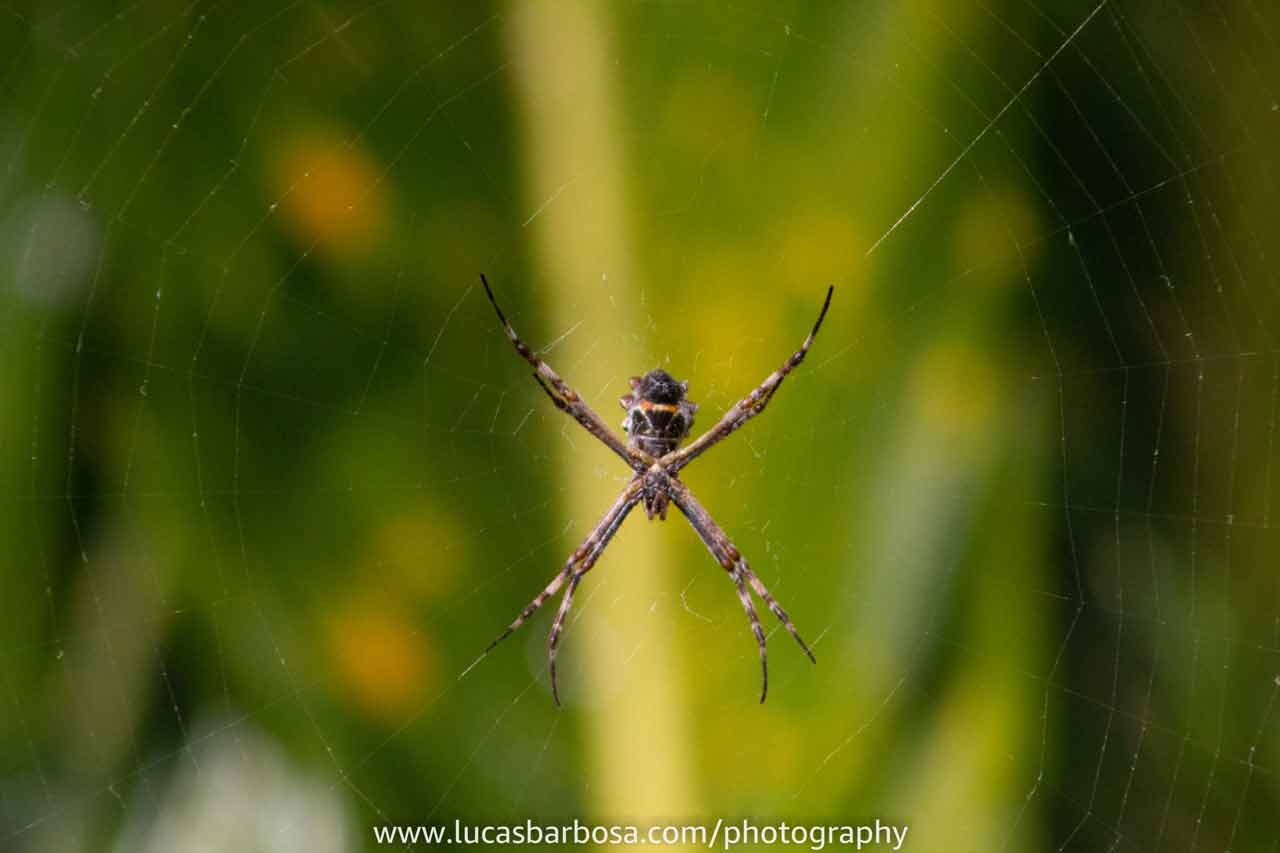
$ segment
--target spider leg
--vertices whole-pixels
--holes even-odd
[[[569,580],[569,585],[552,627],[548,645],[549,669],[553,699],[559,705],[555,663],[560,634],[571,605],[573,594],[582,577],[593,567],[627,516],[642,498],[642,480],[636,476],[581,544],[570,556],[562,569],[548,584],[520,613],[516,618],[484,651],[482,658],[514,632]]]
[[[804,359],[822,324],[831,302],[834,286],[829,286],[824,303],[816,322],[800,348],[784,362],[782,366],[769,375],[760,385],[727,411],[716,425],[684,448],[672,451],[660,460],[664,468],[673,475],[695,458],[735,431],[752,418],[761,413],[772,399],[781,383]]]
[[[550,682],[554,701],[559,707],[556,661],[559,641],[577,586],[588,571],[593,567],[616,532],[631,510],[639,501],[642,493],[637,490],[636,494],[625,503],[617,504],[600,524],[608,524],[596,545],[573,573],[559,610],[551,628],[548,641],[548,662]]]
[[[557,573],[543,591],[538,594],[520,613],[512,623],[495,639],[486,648],[482,654],[486,655],[513,633],[521,627],[526,620],[544,604],[546,600],[552,596],[558,591],[570,574],[578,553],[576,550],[574,554],[569,560],[561,571]]]
[[[588,536],[570,556],[563,567],[548,584],[520,613],[515,619],[485,650],[482,656],[487,654],[524,624],[549,598],[553,596],[572,575],[574,566],[589,560],[592,565],[630,510],[640,498],[639,478],[632,481]]]
[[[608,447],[636,471],[642,471],[654,461],[639,449],[629,447],[613,433],[605,423],[555,371],[520,338],[501,310],[485,276],[481,274],[482,283],[499,319],[518,354],[534,368],[537,380],[558,408],[571,416],[584,428]]]
[[[793,622],[788,615],[772,596],[764,585],[749,567],[745,559],[740,556],[737,565],[739,571],[770,610],[796,641],[809,659],[816,664],[816,657],[799,634]],[[731,553],[737,553],[735,548]]]
[[[671,478],[671,500],[678,506],[711,554],[729,574],[736,585],[759,645],[763,675],[761,702],[764,702],[767,691],[767,668],[764,635],[744,583],[749,584],[796,641],[809,659],[816,664],[816,658],[801,637],[790,618],[751,570],[745,559],[724,532],[686,486],[679,480]]]
[[[735,585],[739,596],[750,623],[752,631],[757,641],[762,670],[762,687],[760,703],[764,703],[767,695],[768,683],[767,656],[766,638],[763,629],[740,572],[735,567],[728,571]]]
[[[567,616],[571,606],[574,593],[584,574],[583,572],[576,572],[572,577],[554,621],[550,632],[548,644],[548,661],[549,675],[553,699],[557,706],[561,705],[558,693],[556,662],[559,639]]]

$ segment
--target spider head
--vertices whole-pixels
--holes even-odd
[[[685,398],[688,386],[687,381],[678,381],[663,369],[654,369],[640,377],[632,377],[629,381],[633,392],[620,397],[620,403],[627,413],[622,426],[629,438],[629,443],[658,458],[675,449],[691,429],[697,404]]]

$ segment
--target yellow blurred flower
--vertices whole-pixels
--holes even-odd
[[[384,521],[374,534],[369,562],[380,571],[381,581],[396,591],[406,593],[417,601],[445,600],[455,588],[459,565],[465,562],[465,551],[461,528],[453,516],[432,508],[419,508],[392,515]]]
[[[684,326],[682,333],[690,339],[707,342],[708,349],[699,360],[699,367],[730,395],[742,393],[777,366],[786,345],[774,347],[762,345],[776,340],[783,328],[780,321],[785,314],[777,298],[753,289],[741,297],[723,298],[724,292],[733,293],[739,283],[754,283],[760,279],[765,260],[758,248],[744,241],[723,244],[703,250],[692,261],[688,280],[696,289],[689,295],[700,302],[678,319]]]
[[[862,285],[864,269],[862,254],[854,224],[847,214],[831,210],[801,210],[779,218],[780,228],[776,253],[777,272],[774,279],[789,293],[818,300],[829,283],[839,284],[842,310],[848,313],[855,299],[859,299],[866,289]]]
[[[970,345],[953,343],[936,346],[921,359],[912,382],[912,394],[917,415],[932,428],[957,440],[972,441],[979,438],[997,412],[1003,392],[1003,379],[998,369],[987,354]]]
[[[966,209],[960,212],[951,237],[953,260],[957,273],[974,269],[976,280],[1004,286],[1023,282],[1023,261],[1030,270],[1039,251],[1039,240],[1042,236],[1035,210],[1024,193],[1009,186],[989,192],[976,194]]]

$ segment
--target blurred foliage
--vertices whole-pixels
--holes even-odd
[[[1275,849],[1280,620],[1275,570],[1276,280],[1277,20],[1264,3],[1162,8],[1139,3],[619,4],[139,3],[28,3],[0,15],[0,769],[0,837],[6,850],[371,848],[370,823],[541,819],[906,821],[914,849]],[[761,418],[689,469],[686,478],[812,641],[820,662],[813,668],[774,631],[769,703],[754,705],[758,660],[733,590],[684,523],[628,522],[580,592],[561,657],[564,711],[551,704],[545,677],[545,613],[470,671],[477,654],[562,563],[626,481],[618,462],[547,404],[497,326],[475,278],[486,270],[517,327],[611,423],[627,376],[660,364],[688,381],[704,428],[799,345],[829,280],[837,297],[814,351]]]

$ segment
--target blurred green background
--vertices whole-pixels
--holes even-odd
[[[1266,2],[787,3],[569,2],[561,4],[61,2],[0,5],[0,848],[19,850],[372,850],[374,823],[586,821],[908,823],[910,850],[1280,850],[1280,581],[1275,570],[1280,297],[1275,267],[1280,19]],[[486,271],[517,328],[611,424],[628,376],[658,365],[687,380],[704,429],[799,345],[831,281],[836,300],[811,354],[764,415],[690,467],[685,477],[815,646],[815,668],[771,624],[771,696],[759,706],[756,649],[732,586],[678,514],[656,525],[635,514],[580,588],[560,655],[562,710],[551,703],[544,667],[552,605],[471,670],[479,652],[555,572],[624,485],[625,467],[548,403],[506,341],[477,283]]]

